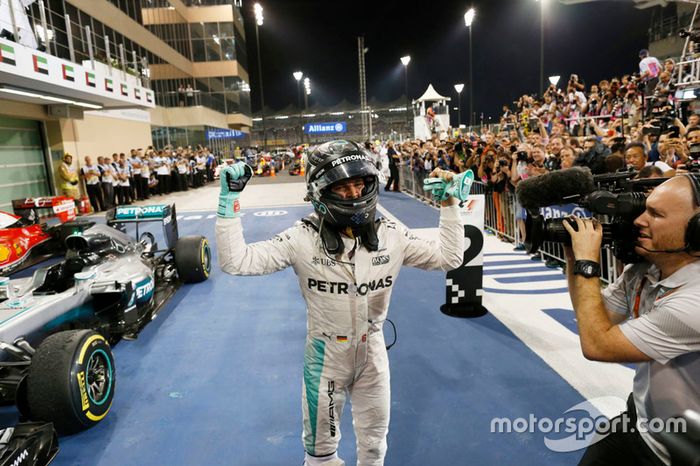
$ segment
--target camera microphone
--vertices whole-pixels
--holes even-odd
[[[661,250],[657,250],[649,249],[638,244],[635,246],[648,252],[655,253],[675,253],[686,252],[690,250],[689,244],[685,243],[687,244],[682,248],[673,249]]]
[[[596,189],[593,176],[589,169],[584,167],[574,167],[560,170],[534,177],[530,177],[519,182],[516,188],[516,193],[519,203],[526,209],[535,209],[552,205],[565,204],[576,201],[579,197],[587,195]]]

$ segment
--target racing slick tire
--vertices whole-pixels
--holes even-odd
[[[207,239],[203,236],[187,236],[178,239],[175,249],[175,263],[178,275],[183,282],[188,283],[196,283],[204,281],[208,279],[211,269],[211,251]]]
[[[51,421],[59,434],[72,434],[89,428],[100,422],[110,411],[116,383],[114,359],[109,344],[102,335],[92,330],[69,330],[50,335],[38,347],[32,359],[27,378],[27,402],[32,420]]]

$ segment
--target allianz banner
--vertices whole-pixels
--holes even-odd
[[[310,123],[304,125],[304,133],[306,134],[341,133],[347,133],[347,122],[325,122],[323,123]]]

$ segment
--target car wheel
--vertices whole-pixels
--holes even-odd
[[[175,249],[175,263],[178,275],[183,282],[188,283],[197,283],[206,280],[209,276],[211,269],[211,251],[207,239],[202,236],[189,236],[178,239]]]
[[[39,346],[34,355],[28,372],[26,398],[32,420],[52,422],[59,434],[72,434],[91,427],[100,422],[110,410],[115,390],[115,370],[114,359],[109,345],[103,336],[91,330],[71,330],[54,334],[46,338]]]

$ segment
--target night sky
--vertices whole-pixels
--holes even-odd
[[[400,57],[408,54],[412,57],[408,69],[408,92],[410,99],[419,97],[430,82],[440,94],[451,96],[455,107],[456,97],[453,84],[468,82],[469,35],[462,16],[471,5],[477,10],[472,28],[474,79],[474,113],[497,117],[503,104],[510,103],[524,93],[535,93],[539,90],[540,22],[540,4],[533,0],[476,0],[472,3],[437,0],[420,2],[392,1],[350,1],[260,0],[264,10],[264,25],[259,29],[266,107],[278,110],[298,102],[297,85],[291,72],[300,70],[311,79],[312,91],[309,104],[333,105],[344,99],[359,105],[357,35],[365,35],[367,95],[383,101],[392,101],[404,95],[404,75]],[[569,75],[575,72],[588,83],[636,71],[638,67],[638,51],[648,46],[647,31],[651,23],[651,9],[637,10],[631,2],[604,1],[574,5],[564,5],[555,0],[547,0],[545,18],[544,76],[561,75],[560,86],[565,85]],[[244,2],[252,108],[254,113],[260,110],[259,78],[255,40],[254,2]],[[469,90],[466,86],[461,99],[463,120],[467,116]]]

